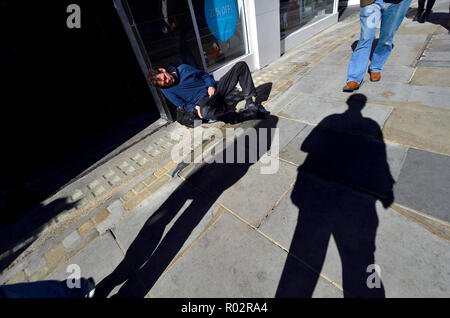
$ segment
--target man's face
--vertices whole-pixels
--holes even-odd
[[[159,68],[158,70],[162,72],[156,75],[158,76],[156,76],[158,80],[157,83],[160,87],[168,87],[172,86],[175,82],[175,79],[173,75],[169,73],[163,68]]]

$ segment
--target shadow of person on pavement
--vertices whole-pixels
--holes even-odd
[[[86,278],[82,277],[78,279],[57,281],[59,280],[47,280],[32,282],[26,282],[0,286],[0,298],[92,298],[95,291],[95,282],[92,277]]]
[[[47,204],[42,203],[25,213],[22,213],[21,217],[5,225],[0,222],[0,273],[6,268],[30,246],[33,242],[39,238],[41,234],[61,212],[69,211],[77,206],[80,200],[71,202],[67,196],[53,200]],[[22,199],[18,196],[18,200]]]
[[[301,146],[301,151],[309,153],[304,162],[298,169],[298,177],[291,195],[291,200],[299,209],[298,221],[277,291],[276,297],[312,297],[319,278],[318,274],[322,271],[331,236],[333,236],[342,263],[342,281],[345,297],[384,297],[385,293],[381,278],[370,274],[378,275],[370,266],[376,263],[374,256],[376,235],[378,220],[375,204],[379,199],[386,208],[393,202],[393,187],[394,181],[387,162],[385,146],[380,128],[376,122],[362,116],[361,111],[366,103],[366,97],[361,94],[354,94],[347,99],[348,108],[344,113],[331,115],[322,120],[305,139]]]
[[[238,148],[237,138],[232,143],[235,150],[231,162],[225,149],[229,149],[230,145],[224,145],[223,151],[216,154],[216,158],[221,158],[224,163],[216,162],[203,165],[199,164],[198,169],[191,172],[186,179],[147,220],[130,246],[127,250],[125,257],[112,273],[102,280],[96,287],[95,297],[104,298],[111,294],[114,288],[120,286],[119,291],[111,297],[143,297],[147,294],[167,268],[172,263],[179,252],[185,248],[185,242],[207,213],[213,213],[211,209],[220,195],[244,176],[255,161],[251,159],[252,150],[245,148],[246,158],[244,163],[238,163]],[[253,147],[257,145],[256,159],[259,161],[265,150],[271,149],[274,134],[271,128],[275,128],[278,121],[276,116],[269,116],[255,124],[256,138]],[[260,148],[262,139],[266,139],[267,149]],[[260,134],[262,128],[266,128],[267,134]]]
[[[449,8],[448,13],[442,12],[437,12],[431,11],[431,13],[426,21],[427,22],[437,25],[440,25],[446,29],[450,32],[450,5]],[[409,8],[407,12],[405,17],[412,20],[415,16],[417,14],[418,8]],[[419,24],[420,26],[420,22],[416,22]]]

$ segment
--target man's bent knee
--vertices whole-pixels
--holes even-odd
[[[238,62],[233,66],[240,69],[244,69],[244,68],[248,69],[248,66],[246,62],[242,61]]]

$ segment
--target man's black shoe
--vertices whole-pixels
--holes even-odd
[[[258,106],[258,111],[261,113],[266,114],[270,114],[270,110],[269,112],[268,110],[263,107],[265,106],[259,105]]]
[[[424,23],[427,19],[428,21],[428,15],[429,17],[430,13],[425,11],[420,17],[418,20],[419,23]]]
[[[245,105],[244,110],[258,110],[258,106],[252,101],[251,102],[247,102]]]
[[[270,112],[264,108],[261,104],[257,104],[253,102],[251,102],[246,104],[244,110],[254,110],[260,112],[264,114],[270,114]]]
[[[419,21],[420,17],[421,19],[422,13],[423,12],[417,12],[413,19],[413,21]]]
[[[257,109],[251,108],[253,109],[244,109],[239,112],[238,113],[238,122],[241,122],[249,120],[256,119],[260,118],[260,111],[259,113]]]

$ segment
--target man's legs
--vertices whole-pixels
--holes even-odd
[[[360,16],[361,32],[359,41],[351,57],[348,68],[347,77],[347,82],[354,81],[360,84],[364,77],[369,60],[371,49],[377,26],[380,20],[381,14],[381,9],[383,4],[383,0],[377,0],[370,5],[360,8]]]
[[[417,14],[419,15],[423,13],[425,5],[425,1],[427,0],[419,0],[418,3],[418,9]]]
[[[428,15],[430,14],[435,2],[435,0],[427,0],[427,4],[425,13]]]
[[[219,101],[217,105],[207,103],[205,106],[201,107],[202,116],[205,118],[218,120],[231,123],[236,122],[241,122],[250,119],[260,118],[263,115],[269,113],[261,106],[257,106],[253,101],[253,97],[256,97],[257,92],[252,79],[250,71],[247,64],[244,62],[238,62],[221,78],[217,84],[217,89],[216,93],[212,98],[219,98]],[[246,100],[245,110],[239,113],[229,113],[221,104],[220,97],[224,98],[233,91],[238,82],[241,86],[244,97]]]
[[[411,2],[411,0],[404,0],[398,4],[388,3],[385,4],[382,17],[379,40],[372,57],[370,66],[369,68],[370,72],[381,72],[385,63],[389,56],[392,50],[392,43],[395,33],[399,27],[405,16]]]
[[[248,65],[244,62],[238,62],[220,79],[217,85],[217,91],[221,96],[225,97],[233,91],[239,81],[243,93],[246,100],[256,97],[256,89],[254,85]]]
[[[424,14],[420,17],[419,21],[420,23],[424,23],[428,18],[431,13],[432,8],[435,2],[435,0],[427,0],[426,10],[425,10]]]

